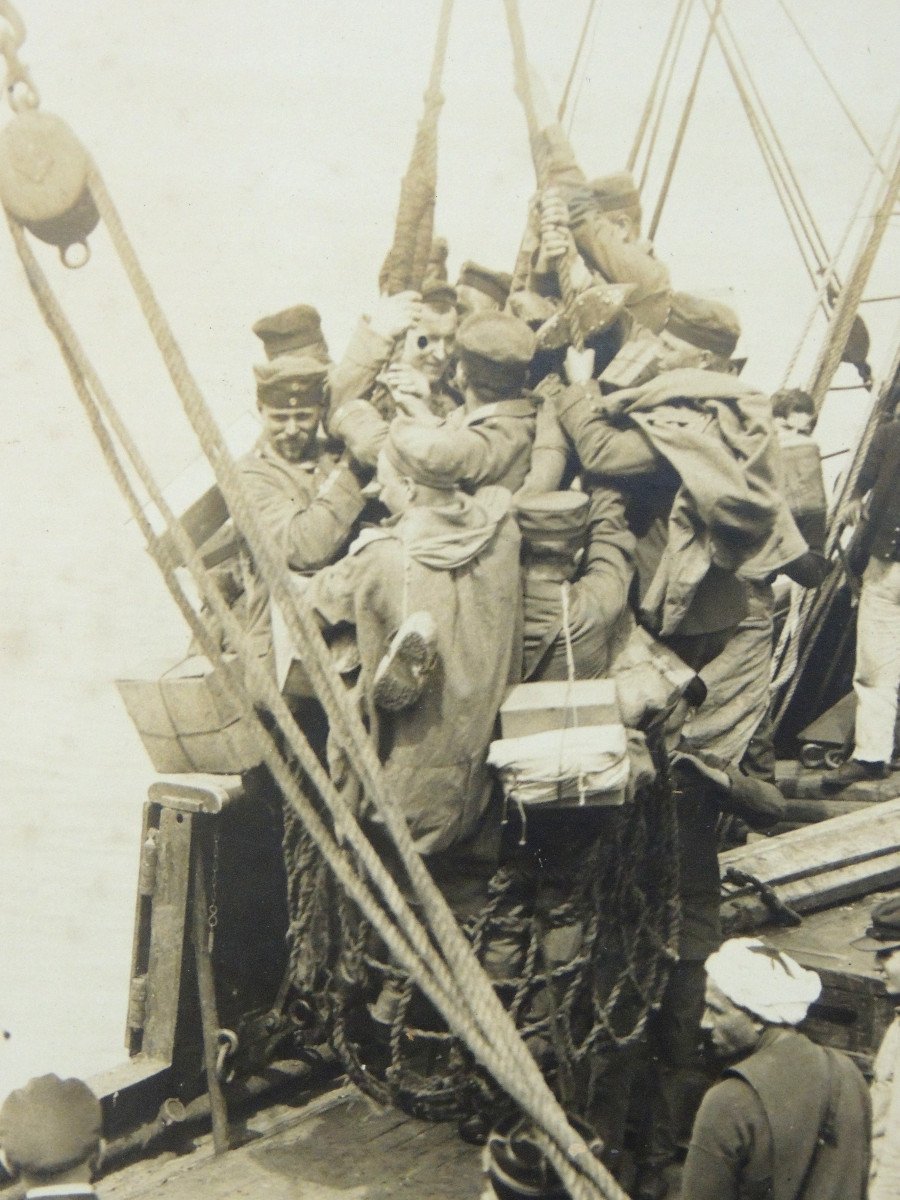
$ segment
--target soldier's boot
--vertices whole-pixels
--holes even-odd
[[[403,621],[376,670],[373,685],[374,702],[385,711],[396,712],[409,707],[418,699],[437,660],[437,631],[434,619],[429,612],[421,610],[411,614]]]

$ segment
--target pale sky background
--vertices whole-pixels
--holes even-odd
[[[251,365],[262,354],[248,327],[262,314],[305,299],[319,305],[333,352],[339,354],[354,322],[373,297],[428,73],[439,0],[188,0],[21,0],[29,35],[23,49],[46,110],[64,116],[94,155],[202,389],[226,427],[253,408]],[[7,235],[0,232],[0,695],[0,947],[0,1026],[12,1034],[0,1047],[0,1096],[34,1072],[89,1073],[122,1059],[141,806],[153,773],[111,682],[147,658],[176,657],[186,644],[186,634],[94,445],[53,341],[41,322]],[[656,246],[679,287],[727,298],[742,314],[748,379],[776,388],[814,298],[718,51],[713,46]],[[456,0],[440,129],[438,230],[450,239],[452,271],[467,257],[495,267],[511,267],[533,178],[500,0]],[[830,246],[839,243],[871,163],[774,0],[726,0],[726,7]],[[75,323],[164,481],[174,480],[197,454],[103,235],[97,232],[90,265],[70,274],[43,255]],[[601,0],[588,67],[578,85],[571,135],[588,175],[619,169],[626,159],[675,0]],[[895,105],[900,7],[895,0],[790,0],[794,12],[874,145],[884,139]],[[561,94],[586,9],[581,0],[522,0],[525,39],[554,99]],[[859,418],[857,394],[843,393],[832,403],[823,437],[847,445]],[[876,343],[873,365],[882,369],[896,331],[896,306],[868,308]],[[890,232],[869,294],[896,291],[896,229]],[[699,11],[693,20],[670,111],[676,114],[699,50]],[[675,118],[665,125],[645,207],[652,209]],[[804,380],[816,344],[802,357],[796,383]]]

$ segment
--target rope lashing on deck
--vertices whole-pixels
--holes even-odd
[[[429,81],[424,98],[424,110],[418,126],[408,168],[402,180],[393,241],[380,271],[379,283],[382,293],[393,294],[409,289],[420,290],[428,263],[433,237],[437,174],[437,126],[443,99],[440,88],[448,41],[454,0],[442,0],[442,4]]]

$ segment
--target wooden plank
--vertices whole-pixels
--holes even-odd
[[[241,775],[230,774],[216,775],[197,773],[184,777],[159,779],[150,785],[148,793],[151,801],[181,812],[217,814],[229,805],[243,799],[245,795],[244,781]]]
[[[841,816],[770,839],[761,839],[722,853],[719,857],[723,872],[730,866],[746,871],[769,883],[780,882],[823,871],[870,856],[875,856],[900,848],[900,799]]]
[[[142,1051],[150,1057],[172,1059],[179,1004],[187,911],[192,816],[163,807],[160,814],[157,854],[156,885],[152,899],[150,942],[147,977],[146,1007]]]
[[[774,885],[774,889],[779,899],[801,914],[863,896],[879,889],[900,885],[900,849],[874,859],[868,859]],[[745,894],[724,901],[722,908],[723,928],[730,935],[771,925],[774,919],[771,912],[756,894]]]

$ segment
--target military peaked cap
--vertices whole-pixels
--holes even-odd
[[[677,337],[701,349],[707,349],[723,357],[730,357],[736,347],[741,331],[739,318],[731,307],[721,302],[682,292],[673,292],[671,299],[671,306],[665,329]]]
[[[437,278],[433,278],[423,282],[421,295],[424,304],[437,308],[450,308],[455,307],[458,298],[455,289],[445,281]]]
[[[501,307],[505,304],[509,294],[512,278],[510,273],[490,270],[472,261],[467,261],[462,266],[457,284],[473,288],[493,300]]]
[[[324,398],[324,387],[327,377],[327,367],[319,360],[306,354],[300,355],[283,354],[266,363],[254,366],[254,373],[257,383],[257,395],[259,400],[273,407],[286,408],[298,408],[307,406],[311,403],[322,403]]]
[[[301,304],[260,319],[252,326],[252,330],[263,342],[266,355],[270,359],[289,353],[295,354],[302,350],[326,363],[330,361],[328,349],[322,330],[320,314],[312,305]]]
[[[602,176],[591,180],[589,185],[594,198],[594,205],[600,212],[609,212],[640,206],[640,196],[633,177],[630,172],[625,171]]]
[[[893,896],[875,905],[870,912],[870,924],[866,931],[866,936],[855,940],[852,944],[857,948],[875,951],[880,956],[900,948],[900,896]]]
[[[524,539],[532,546],[565,547],[582,540],[587,530],[589,503],[589,497],[583,492],[569,490],[530,494],[518,497],[515,503],[515,514]]]
[[[22,1088],[10,1093],[0,1110],[0,1144],[12,1165],[28,1174],[49,1175],[73,1168],[88,1160],[99,1148],[102,1125],[101,1103],[86,1084],[77,1078],[61,1079],[52,1073],[31,1080]]]
[[[475,386],[483,386],[499,391],[512,392],[523,387],[536,347],[535,336],[527,324],[510,313],[499,311],[486,311],[471,314],[461,324],[457,333],[456,348],[471,383]]]

